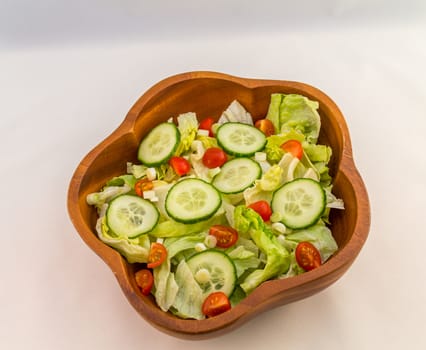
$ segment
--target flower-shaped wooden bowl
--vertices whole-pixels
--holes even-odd
[[[71,180],[68,195],[68,211],[76,230],[89,247],[107,263],[115,275],[128,300],[142,317],[155,327],[165,332],[179,337],[193,339],[213,337],[236,328],[260,312],[310,296],[324,289],[337,280],[350,266],[360,251],[367,237],[370,225],[370,209],[366,189],[354,163],[349,132],[343,116],[336,104],[320,90],[302,83],[286,81],[249,79],[211,72],[189,72],[170,77],[158,83],[147,91],[133,106],[120,126],[100,144],[88,153],[78,166]],[[331,146],[333,151],[330,167],[334,182],[334,194],[345,201],[345,210],[331,210],[331,229],[339,247],[338,251],[321,267],[293,278],[267,281],[260,286],[238,305],[229,311],[215,317],[203,320],[183,320],[160,310],[151,296],[145,296],[140,293],[134,279],[135,266],[131,265],[117,252],[99,240],[95,232],[96,211],[86,203],[86,195],[100,189],[108,179],[126,172],[126,161],[136,162],[137,149],[141,139],[157,124],[185,112],[196,112],[200,120],[206,117],[218,117],[235,98],[257,119],[263,118],[267,111],[271,93],[300,93],[319,102],[319,112],[322,124],[319,142]]]

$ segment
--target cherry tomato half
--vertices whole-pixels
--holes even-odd
[[[295,157],[296,157],[299,159],[301,159],[303,155],[303,148],[300,142],[296,140],[290,140],[285,142],[280,146],[284,151],[289,152]]]
[[[225,152],[221,149],[217,147],[211,147],[213,148],[208,148],[205,152],[203,156],[202,161],[205,166],[209,168],[214,168],[222,166],[227,160],[227,156]]]
[[[304,270],[309,271],[315,269],[321,265],[321,256],[318,250],[314,245],[309,242],[300,242],[297,246],[295,252],[296,261]]]
[[[275,129],[273,123],[268,119],[260,119],[255,122],[255,127],[262,131],[267,137],[272,135],[275,133]]]
[[[214,135],[212,131],[212,126],[214,123],[215,122],[213,118],[209,117],[202,120],[199,125],[199,129],[208,130],[209,132],[209,136],[211,137],[215,136]]]
[[[164,245],[160,243],[155,242],[151,244],[151,246],[148,258],[148,262],[147,267],[150,268],[154,268],[159,266],[166,260],[167,256],[167,251]]]
[[[146,191],[152,190],[154,186],[152,181],[147,179],[148,178],[144,178],[138,181],[137,181],[134,187],[134,189],[137,195],[141,197],[143,197],[143,192]]]
[[[233,228],[228,226],[220,225],[214,225],[209,229],[209,234],[215,237],[217,241],[216,246],[220,248],[226,248],[230,247],[236,243],[238,239],[238,232]]]
[[[140,288],[143,295],[149,295],[153,286],[154,280],[153,275],[151,271],[147,269],[144,269],[140,270],[135,273],[135,277],[136,283],[139,287]]]
[[[176,156],[172,156],[169,161],[169,163],[172,167],[175,172],[180,176],[182,176],[186,174],[190,171],[191,167],[190,163],[185,159],[186,158]]]
[[[214,292],[208,295],[203,303],[202,308],[202,313],[208,317],[212,317],[220,314],[231,309],[231,305],[228,298],[225,293],[218,291],[220,292]]]
[[[262,200],[255,202],[250,204],[250,205],[247,207],[252,209],[255,211],[262,217],[263,221],[269,221],[272,214],[272,211],[270,206],[268,202],[264,200]]]

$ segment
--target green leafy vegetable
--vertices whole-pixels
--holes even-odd
[[[97,234],[101,241],[114,248],[119,252],[131,263],[145,263],[148,261],[148,257],[150,246],[150,241],[148,235],[143,235],[137,238],[133,239],[125,237],[118,237],[111,233],[106,223],[105,215],[104,217],[99,218],[96,227]]]
[[[266,256],[266,263],[264,269],[257,269],[247,276],[241,285],[241,287],[246,293],[250,293],[255,288],[264,281],[282,274],[288,270],[290,262],[289,255],[287,251],[276,239],[272,232],[264,223],[261,217],[254,211],[244,206],[238,206],[235,211],[234,219],[236,228],[239,232],[248,233],[253,241]]]
[[[320,117],[317,111],[319,106],[318,102],[310,100],[304,96],[296,94],[272,94],[270,104],[266,118],[270,120],[273,124],[277,134],[284,133],[293,130],[300,132],[305,136],[307,141],[316,144],[318,137],[321,123],[320,122]]]
[[[176,156],[180,156],[183,153],[189,150],[193,141],[194,141],[197,134],[198,128],[198,121],[195,113],[189,112],[190,113],[185,113],[178,116],[177,121],[178,119],[178,127],[180,134],[180,142],[175,153]]]

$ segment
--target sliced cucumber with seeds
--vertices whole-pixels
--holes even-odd
[[[253,184],[255,180],[261,178],[262,170],[258,163],[249,158],[234,158],[223,165],[220,172],[213,178],[212,184],[221,192],[225,194],[233,194],[242,192]]]
[[[219,127],[216,135],[218,143],[227,153],[236,156],[251,156],[263,149],[266,143],[266,137],[263,132],[253,126],[246,124],[234,122],[228,122]]]
[[[326,196],[324,191],[319,182],[306,178],[300,178],[285,184],[274,192],[271,204],[272,212],[281,218],[282,223],[287,227],[293,229],[300,229],[308,227],[316,223],[323,213],[326,205]]]
[[[150,201],[134,195],[129,195],[125,194],[117,197],[110,202],[106,214],[106,222],[108,226],[116,235],[131,238],[137,237],[152,230],[157,224],[159,217],[159,213],[155,206]]]
[[[230,258],[226,254],[221,251],[213,249],[209,249],[194,255],[187,261],[188,266],[202,290],[205,298],[209,293],[221,291],[229,297],[232,293],[236,285],[237,277],[236,269],[234,264]]]
[[[200,179],[193,178],[189,178],[177,182],[168,192],[165,203],[165,208],[169,216],[178,222],[187,223],[193,223],[207,219],[214,215],[222,204],[221,196],[217,190],[210,184]]]
[[[174,123],[165,122],[160,124],[153,128],[140,144],[138,151],[138,159],[147,166],[157,166],[167,161],[174,153],[180,141],[180,132]]]

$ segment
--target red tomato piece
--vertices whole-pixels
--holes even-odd
[[[284,151],[289,152],[295,157],[296,157],[299,159],[301,159],[303,155],[303,148],[300,142],[296,140],[290,140],[285,142],[280,146]]]
[[[220,292],[214,292],[208,295],[203,303],[202,308],[202,313],[208,317],[212,317],[220,314],[231,309],[231,305],[228,298],[225,293],[218,291]]]
[[[164,245],[160,243],[155,242],[151,244],[151,246],[148,258],[148,262],[147,267],[150,268],[154,268],[159,266],[166,260],[167,256],[167,250]]]
[[[304,270],[309,271],[315,269],[321,265],[321,256],[319,251],[314,245],[309,242],[300,242],[297,246],[295,252],[296,261]]]
[[[138,285],[141,290],[142,294],[147,295],[149,295],[153,286],[154,280],[153,275],[151,271],[147,269],[143,269],[136,272],[135,275],[136,284]]]
[[[180,176],[186,175],[191,169],[191,166],[189,162],[185,158],[176,156],[172,156],[169,161],[169,163],[172,167],[175,172]]]
[[[250,205],[247,207],[252,209],[255,211],[262,217],[263,221],[269,221],[272,214],[272,211],[270,206],[268,202],[264,200],[262,200],[255,202],[250,204]]]
[[[212,126],[214,123],[215,122],[213,118],[209,117],[202,120],[199,125],[199,129],[208,130],[209,132],[209,136],[211,137],[215,136],[214,135],[212,131]]]
[[[221,149],[217,147],[211,147],[213,148],[208,148],[205,152],[203,156],[202,161],[205,166],[209,168],[214,168],[222,166],[227,160],[227,156],[225,152]]]
[[[216,246],[220,248],[227,248],[232,246],[237,242],[238,238],[238,232],[233,228],[228,226],[220,225],[215,225],[210,228],[209,233],[211,235],[215,237],[217,241]]]
[[[137,195],[143,198],[143,192],[146,191],[152,190],[154,186],[152,181],[151,181],[146,178],[140,179],[142,180],[137,181],[134,187],[134,189]]]
[[[275,129],[273,123],[268,119],[260,119],[255,122],[255,127],[262,131],[267,137],[272,135],[275,133]]]

